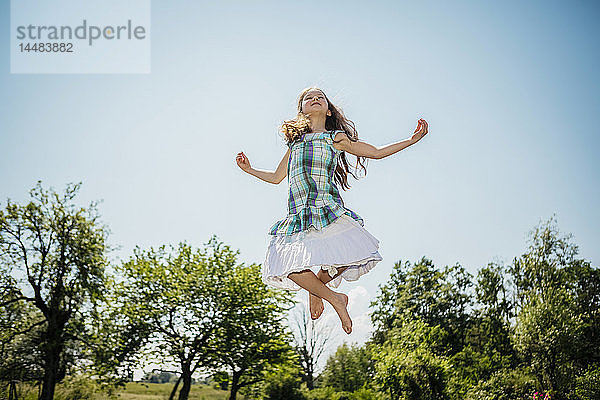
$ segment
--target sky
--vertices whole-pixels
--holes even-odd
[[[410,138],[420,117],[429,121],[429,132],[423,140],[388,158],[369,161],[367,175],[342,194],[346,205],[365,219],[365,228],[379,239],[383,261],[357,282],[343,283],[339,289],[349,295],[354,332],[346,337],[331,306],[321,318],[337,332],[335,343],[363,343],[372,332],[368,307],[389,277],[395,263],[430,258],[438,268],[459,263],[473,274],[492,261],[507,264],[526,250],[529,231],[555,214],[561,234],[572,233],[581,256],[597,267],[600,263],[600,176],[598,116],[600,7],[596,1],[423,1],[328,2],[226,1],[151,1],[151,67],[149,73],[75,74],[24,74],[10,73],[10,3],[1,1],[0,74],[0,201],[25,202],[37,181],[62,192],[67,183],[82,182],[77,204],[100,200],[99,212],[110,231],[109,244],[120,247],[111,254],[114,263],[129,259],[135,246],[146,248],[185,241],[199,248],[214,235],[240,252],[241,263],[263,263],[269,239],[268,228],[287,213],[287,180],[274,186],[242,172],[235,163],[236,153],[244,151],[254,168],[274,170],[287,149],[277,125],[295,115],[297,96],[305,87],[316,85],[355,123],[361,140],[379,146]]]

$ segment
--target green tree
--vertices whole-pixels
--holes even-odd
[[[585,369],[591,365],[598,365],[598,356],[600,348],[597,336],[600,288],[598,270],[590,267],[589,263],[577,258],[578,248],[571,240],[572,234],[561,236],[553,216],[547,221],[541,223],[531,231],[527,252],[514,260],[510,270],[515,286],[515,304],[518,311],[515,335],[515,345],[524,362],[532,367],[532,371],[537,377],[539,389],[553,391],[560,398],[571,392],[577,376],[584,374]]]
[[[470,388],[467,394],[459,399],[474,400],[488,399],[501,400],[518,400],[531,399],[536,387],[536,380],[527,368],[511,368],[509,369],[501,369],[492,373],[489,379],[479,381],[475,386]]]
[[[411,319],[398,328],[394,328],[388,333],[388,337],[385,343],[372,352],[375,363],[376,379],[383,391],[388,392],[392,400],[401,399],[446,399],[445,385],[446,377],[450,367],[445,352],[446,332],[439,326],[432,327],[418,319]]]
[[[275,365],[266,369],[263,375],[263,379],[259,383],[242,388],[240,392],[247,399],[285,400],[304,400],[305,398],[301,391],[302,369],[294,359],[289,362]]]
[[[17,286],[16,280],[5,271],[0,268],[0,382],[18,381],[22,382],[29,381],[38,381],[42,379],[41,358],[37,345],[37,338],[40,337],[42,326],[33,322],[39,318],[38,311],[34,305],[29,302],[15,300],[21,295],[14,290]]]
[[[165,383],[176,382],[177,380],[177,374],[167,371],[154,371],[145,374],[141,380],[142,382],[157,383],[161,384]]]
[[[269,289],[262,283],[258,265],[246,266],[237,262],[238,253],[214,237],[201,249],[194,249],[186,243],[181,243],[177,246],[162,246],[158,249],[142,250],[136,247],[133,257],[119,268],[123,279],[119,284],[118,297],[122,299],[122,312],[132,325],[145,326],[149,333],[147,346],[156,348],[155,356],[179,365],[181,376],[171,392],[171,399],[175,396],[179,382],[183,382],[178,398],[182,400],[188,399],[194,373],[202,369],[229,368],[231,375],[231,398],[235,398],[239,388],[255,383],[263,377],[264,370],[272,363],[277,363],[292,354],[288,336],[281,323],[283,313],[292,302],[289,294]]]
[[[363,387],[371,385],[374,377],[374,368],[370,353],[367,346],[359,346],[354,344],[349,346],[345,343],[338,347],[335,353],[330,356],[323,371],[319,377],[319,386],[330,387],[334,388],[337,392],[353,392]]]
[[[266,286],[261,279],[260,266],[253,264],[247,267],[240,266],[231,271],[228,283],[224,289],[224,293],[230,301],[230,312],[226,315],[218,346],[218,362],[221,367],[228,369],[231,378],[230,385],[230,400],[234,400],[240,388],[256,384],[264,379],[265,374],[279,364],[288,365],[296,361],[296,356],[290,344],[292,340],[290,332],[286,329],[285,314],[293,305],[291,294],[287,291],[276,290]]]
[[[582,371],[594,366],[600,366],[600,335],[597,334],[600,332],[600,269],[592,267],[588,261],[576,259],[566,267],[567,282],[565,286],[568,292],[572,294],[576,312],[580,316],[582,321],[581,334],[582,336],[581,341],[582,345],[575,356],[578,366]]]
[[[123,281],[118,284],[117,296],[123,300],[121,311],[130,324],[142,327],[149,333],[147,344],[157,349],[155,355],[163,360],[176,362],[181,370],[181,380],[183,384],[179,393],[179,399],[184,400],[188,398],[192,382],[192,375],[200,368],[209,367],[214,359],[217,349],[215,345],[217,335],[222,333],[224,323],[229,314],[237,312],[227,288],[235,268],[237,253],[213,237],[202,249],[194,249],[186,243],[181,243],[177,246],[161,246],[158,250],[152,249],[146,251],[136,248],[133,257],[119,268]],[[171,393],[172,398],[178,388],[179,380]]]
[[[573,368],[574,356],[582,344],[581,328],[583,324],[580,315],[576,313],[570,296],[563,288],[548,288],[546,292],[547,298],[544,302],[534,297],[528,301],[519,314],[515,336],[516,347],[528,364],[532,366],[542,390],[553,390],[559,393],[565,393],[575,378]]]
[[[90,313],[85,322],[88,329],[88,334],[85,339],[86,345],[83,352],[88,362],[81,367],[79,372],[93,374],[104,390],[110,392],[117,387],[133,380],[133,371],[141,366],[142,350],[147,343],[152,332],[151,326],[146,321],[136,318],[131,318],[127,311],[131,309],[127,297],[123,295],[115,277],[108,277],[106,290],[103,299]]]
[[[466,340],[468,345],[472,346],[474,350],[489,358],[489,367],[488,374],[499,368],[514,366],[514,350],[511,341],[511,323],[513,307],[508,290],[506,271],[501,265],[491,264],[478,271],[475,290],[478,307],[472,314],[472,322],[467,334]]]
[[[70,366],[75,363],[81,338],[85,333],[84,316],[102,296],[105,285],[105,269],[107,262],[105,257],[107,229],[98,222],[97,202],[93,202],[87,207],[78,207],[73,202],[81,184],[68,184],[63,195],[57,194],[53,189],[45,190],[40,182],[30,192],[31,202],[21,205],[8,201],[5,209],[0,212],[0,262],[2,269],[16,279],[9,287],[13,297],[4,301],[3,306],[18,302],[26,302],[35,307],[36,313],[22,323],[22,333],[37,331],[35,327],[40,327],[36,340],[43,372],[43,382],[40,399],[53,399],[56,383],[64,378]]]
[[[480,269],[477,274],[477,279],[475,290],[477,303],[482,314],[490,317],[499,322],[501,322],[505,325],[509,325],[513,314],[513,305],[509,298],[509,289],[506,280],[507,272],[503,266],[497,264],[491,263],[486,267]]]
[[[487,381],[496,371],[517,366],[515,353],[511,340],[511,334],[510,319],[512,310],[506,285],[505,271],[501,265],[491,264],[478,271],[475,289],[477,308],[471,310],[469,326],[465,332],[465,346],[449,359],[453,367],[447,385],[448,394],[454,398],[463,399],[469,390],[481,381]]]
[[[591,366],[583,372],[584,373],[577,378],[575,384],[575,390],[574,390],[577,400],[595,400],[600,398],[600,366]]]
[[[391,277],[387,284],[380,287],[380,293],[376,299],[371,305],[374,309],[372,315],[372,319],[376,329],[373,340],[377,343],[384,343],[387,332],[414,318],[418,318],[430,326],[440,326],[448,333],[446,340],[451,353],[459,351],[464,344],[464,333],[469,324],[469,317],[468,310],[472,303],[472,297],[468,290],[472,285],[472,276],[462,267],[457,265],[440,270],[435,267],[431,261],[423,257],[420,261],[411,266],[410,262],[396,263]]]

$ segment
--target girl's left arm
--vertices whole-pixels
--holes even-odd
[[[417,142],[428,133],[428,124],[424,119],[420,119],[412,137],[409,139],[404,140],[381,147],[376,147],[368,143],[360,141],[352,142],[343,132],[339,132],[334,139],[334,146],[340,150],[345,151],[356,156],[374,159],[380,159],[396,153]]]

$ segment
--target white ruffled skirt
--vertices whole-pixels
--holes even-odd
[[[382,258],[378,251],[379,241],[373,236],[357,221],[347,215],[342,215],[332,223],[319,230],[311,226],[307,231],[299,232],[289,235],[273,235],[267,250],[265,262],[262,267],[262,279],[264,283],[279,288],[299,291],[301,287],[287,277],[291,273],[310,269],[316,274],[319,269],[327,270],[331,277],[335,276],[339,267],[348,267],[338,276],[327,284],[334,288],[338,287],[343,279],[347,281],[354,281],[371,270]]]

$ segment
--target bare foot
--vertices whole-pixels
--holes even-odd
[[[309,293],[310,314],[312,319],[315,320],[319,318],[323,312],[324,311],[324,307],[323,302],[321,298],[311,293]]]
[[[349,315],[347,310],[348,298],[346,294],[340,293],[336,293],[334,300],[330,303],[338,314],[342,323],[342,327],[344,331],[349,335],[352,331],[352,321]]]

